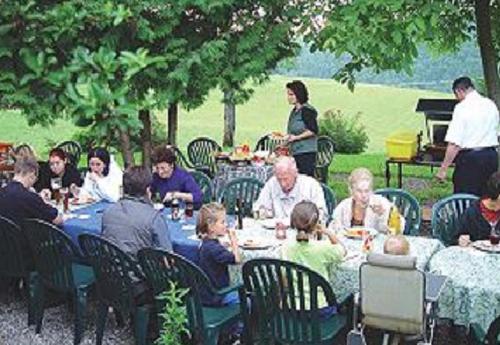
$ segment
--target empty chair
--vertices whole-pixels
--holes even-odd
[[[427,344],[432,343],[435,320],[434,315],[433,303],[426,301],[426,279],[425,274],[416,268],[416,258],[409,256],[398,256],[383,254],[369,254],[366,263],[362,264],[360,270],[360,293],[355,302],[354,320],[355,328],[358,329],[358,320],[361,324],[361,332],[367,326],[399,334],[418,336]]]
[[[375,190],[375,193],[383,196],[389,200],[397,207],[399,212],[405,219],[405,224],[404,235],[411,235],[415,236],[420,234],[421,212],[419,204],[417,199],[407,191],[400,189],[388,188]]]
[[[444,245],[448,246],[454,244],[454,239],[458,226],[460,217],[470,205],[474,201],[478,199],[477,196],[469,194],[454,194],[454,195],[444,198],[435,203],[432,208],[432,221],[431,219],[432,233],[433,237],[442,241]]]
[[[25,280],[25,286],[32,287],[31,283],[35,273],[32,255],[28,242],[21,228],[7,218],[0,216],[0,276],[12,278],[20,278]],[[34,324],[33,316],[34,308],[33,304],[32,293],[28,293],[28,325]]]
[[[286,144],[286,140],[284,138],[280,138],[276,137],[271,134],[266,134],[260,138],[256,144],[255,149],[255,151],[267,151],[268,153],[272,153],[279,146],[284,145]]]
[[[109,306],[118,311],[123,315],[132,315],[134,323],[134,333],[137,345],[143,345],[147,344],[147,329],[152,306],[148,304],[147,287],[145,283],[145,278],[138,265],[133,259],[108,240],[92,234],[82,234],[77,238],[85,256],[90,262],[95,271],[97,292],[99,301],[96,324],[96,344],[101,345]]]
[[[480,325],[476,324],[471,324],[471,330],[470,335],[471,333],[472,342],[476,345],[500,345],[500,316],[498,316],[490,325],[486,333],[482,329]]]
[[[80,263],[81,259],[75,246],[69,236],[52,224],[36,219],[25,220],[24,228],[31,247],[37,274],[34,281],[33,294],[35,309],[34,318],[36,325],[36,332],[40,334],[44,312],[45,290],[51,290],[63,293],[70,293],[73,299],[75,313],[74,330],[74,344],[79,344],[84,333],[84,321],[87,305],[87,297],[90,287],[94,282],[94,274],[91,267]]]
[[[346,326],[346,317],[341,313],[331,286],[321,275],[306,267],[292,262],[274,259],[255,259],[244,263],[243,271],[244,290],[251,301],[251,311],[245,308],[244,318],[247,331],[253,325],[254,330],[245,332],[246,343],[253,344],[255,335],[262,340],[271,337],[273,341],[282,344],[332,344],[335,337]],[[337,312],[324,317],[320,316],[319,294],[323,294],[329,307],[336,308]]]
[[[219,202],[223,203],[228,214],[235,214],[238,200],[240,201],[241,210],[244,216],[252,216],[253,204],[257,199],[264,185],[262,182],[255,178],[245,177],[243,178],[237,178],[231,181],[224,186],[218,198]]]
[[[212,139],[205,137],[200,137],[193,140],[188,144],[187,151],[189,159],[196,170],[200,170],[204,172],[212,178],[216,174],[216,168],[215,153],[220,152],[222,149],[219,144]]]
[[[334,153],[334,142],[330,137],[326,136],[318,136],[318,148],[316,160],[315,175],[320,182],[327,183],[328,177],[328,170],[331,163],[333,159]]]
[[[203,204],[208,203],[212,201],[213,191],[213,185],[211,180],[210,179],[207,175],[200,171],[190,171],[191,174],[200,188],[203,194]]]
[[[333,212],[337,204],[336,196],[335,195],[333,191],[329,186],[324,183],[321,183],[321,184],[323,191],[327,209],[328,214],[326,218],[327,225],[329,224],[332,218]]]
[[[138,254],[140,264],[155,295],[159,295],[168,288],[170,282],[176,283],[178,287],[189,289],[184,299],[189,323],[189,328],[192,335],[195,340],[205,345],[216,345],[221,330],[234,323],[240,319],[240,305],[231,305],[220,307],[206,307],[202,305],[202,291],[209,291],[214,294],[222,296],[232,291],[238,290],[240,286],[234,286],[219,290],[215,290],[207,276],[198,266],[178,255],[164,251],[153,249],[142,249]]]
[[[66,154],[70,163],[77,167],[79,163],[82,151],[81,147],[79,143],[74,141],[65,141],[57,145],[57,148],[61,148]]]

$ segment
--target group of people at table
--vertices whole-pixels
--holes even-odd
[[[105,148],[95,148],[88,151],[87,164],[88,169],[83,179],[75,166],[71,165],[64,151],[57,148],[50,151],[48,162],[40,167],[35,157],[28,154],[18,158],[15,164],[13,180],[0,190],[0,215],[22,225],[25,219],[36,218],[62,226],[65,217],[53,205],[52,197],[63,190],[77,203],[83,204],[102,201],[111,203],[103,212],[101,235],[133,257],[143,247],[157,247],[172,251],[172,240],[165,217],[153,205],[153,198],[168,206],[175,199],[198,210],[196,228],[200,243],[198,248],[199,266],[206,273],[214,287],[220,289],[229,285],[228,266],[242,262],[236,231],[227,227],[225,207],[218,203],[202,204],[202,191],[191,174],[177,165],[174,150],[162,145],[153,152],[153,170],[140,166],[129,167],[123,172]],[[366,168],[356,168],[350,175],[348,181],[350,196],[338,204],[331,216],[332,221],[325,227],[328,214],[322,187],[313,177],[317,147],[316,136],[318,131],[316,119],[317,113],[308,103],[307,88],[299,81],[287,84],[288,101],[294,106],[289,118],[287,139],[292,149],[292,157],[279,157],[274,166],[274,174],[265,184],[253,206],[258,213],[276,219],[277,224],[296,230],[296,238],[286,240],[281,247],[281,258],[308,266],[327,278],[329,269],[346,258],[347,251],[338,234],[344,230],[357,225],[384,233],[389,233],[388,220],[393,204],[382,196],[373,193],[373,175]],[[487,182],[483,198],[474,203],[464,214],[456,231],[455,240],[461,246],[468,246],[471,241],[488,239],[493,226],[498,232],[500,211],[500,173],[494,173]],[[410,253],[409,242],[401,235],[387,236],[383,252],[393,255],[406,255]],[[222,297],[204,296],[205,303],[212,306],[238,303],[238,296],[232,293]],[[323,316],[331,315],[335,310],[327,306],[324,296],[320,296]],[[219,238],[228,234],[229,245],[223,244]],[[52,182],[59,179],[57,190]],[[404,218],[400,216],[402,225],[404,229]]]
[[[32,156],[21,157],[16,161],[13,180],[0,191],[0,214],[22,225],[24,219],[38,218],[61,226],[65,216],[53,207],[51,178],[60,178],[64,187],[80,204],[105,200],[112,203],[104,210],[102,221],[102,235],[133,256],[143,247],[158,247],[172,251],[172,244],[167,223],[160,211],[154,208],[151,196],[157,194],[166,205],[175,198],[191,204],[198,210],[196,229],[201,242],[199,249],[199,264],[216,288],[223,288],[229,284],[228,265],[240,263],[241,257],[235,231],[227,227],[225,206],[217,203],[202,204],[202,192],[189,172],[176,165],[174,150],[162,145],[153,153],[154,171],[141,166],[133,166],[122,172],[106,149],[100,148],[90,150],[87,157],[88,167],[83,182],[75,167],[68,163],[64,152],[59,149],[50,150],[48,164],[40,169],[36,158]],[[328,227],[322,225],[327,217],[325,201],[322,188],[314,178],[299,173],[293,157],[279,157],[274,166],[274,175],[267,181],[254,205],[254,209],[262,211],[297,231],[296,238],[285,241],[282,247],[282,258],[306,265],[327,277],[330,265],[341,262],[346,255],[346,250],[338,236],[339,232],[353,226],[363,226],[384,233],[388,232],[388,219],[392,204],[389,200],[373,193],[373,177],[369,170],[362,168],[355,169],[349,176],[348,183],[351,196],[340,202],[333,212],[332,219]],[[485,197],[472,205],[464,215],[456,237],[459,244],[465,247],[471,241],[488,238],[492,222],[498,220],[500,205],[498,199],[500,192],[500,173],[495,173],[489,179]],[[391,254],[409,254],[408,241],[402,236],[389,237],[384,250]],[[216,302],[213,296],[207,296],[207,304],[223,304],[238,301],[235,294]],[[219,241],[220,235],[229,235],[229,248]],[[318,234],[322,234],[326,241],[315,240]]]

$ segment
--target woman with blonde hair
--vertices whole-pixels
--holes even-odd
[[[356,226],[362,226],[374,229],[383,233],[388,233],[388,221],[390,212],[393,205],[391,202],[382,196],[373,193],[373,175],[367,168],[358,168],[352,171],[348,179],[348,183],[349,191],[351,196],[338,204],[333,213],[333,220],[330,224],[330,228],[336,232]],[[401,216],[402,228],[404,228],[404,218]]]

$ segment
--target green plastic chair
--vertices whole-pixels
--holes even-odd
[[[471,329],[470,336],[473,344],[480,345],[500,345],[500,315],[491,323],[486,333],[483,330],[480,325],[474,323],[471,325]]]
[[[292,262],[275,259],[254,259],[245,263],[243,267],[243,275],[244,289],[251,302],[251,312],[244,308],[245,330],[245,341],[249,344],[254,344],[254,335],[261,339],[266,339],[270,335],[273,341],[282,344],[305,344],[309,345],[332,344],[335,337],[345,328],[347,317],[341,314],[335,314],[325,319],[320,319],[320,309],[318,305],[318,292],[322,291],[325,295],[328,306],[333,306],[340,310],[340,306],[337,302],[331,286],[321,275],[306,267]]]
[[[391,201],[398,209],[398,210],[405,220],[405,228],[403,234],[415,236],[420,235],[421,213],[420,206],[417,199],[411,194],[405,190],[392,188],[377,189],[374,193],[384,197]]]
[[[41,332],[44,309],[45,290],[52,290],[61,293],[71,293],[73,300],[75,313],[74,328],[74,344],[79,344],[84,333],[84,321],[87,305],[87,297],[89,290],[95,279],[92,268],[81,263],[78,248],[74,245],[69,236],[55,226],[39,219],[30,219],[25,221],[24,228],[32,250],[37,275],[32,290],[35,309],[34,317],[36,325],[36,334]]]
[[[432,215],[431,224],[433,237],[439,239],[446,246],[456,244],[456,232],[458,228],[461,216],[473,201],[478,200],[477,196],[470,194],[455,194],[442,199],[435,203],[432,208]]]
[[[61,143],[56,146],[61,149],[66,153],[68,160],[74,167],[78,167],[82,151],[82,149],[79,143],[75,141],[65,141]]]
[[[270,153],[273,153],[278,146],[286,145],[286,141],[283,139],[276,138],[274,137],[270,134],[266,134],[260,138],[256,144],[255,149],[255,151],[266,151]]]
[[[212,178],[215,176],[217,169],[215,158],[215,153],[222,151],[222,149],[219,144],[212,139],[207,137],[200,137],[193,140],[188,144],[187,151],[189,159],[196,170],[199,170],[205,173]]]
[[[327,183],[328,177],[328,170],[331,163],[333,159],[335,146],[333,141],[330,137],[326,136],[319,136],[318,139],[318,148],[316,160],[315,175],[320,182]]]
[[[205,273],[197,266],[188,260],[179,255],[156,249],[147,248],[139,251],[138,256],[140,264],[156,297],[168,288],[170,282],[175,282],[179,288],[189,288],[184,300],[186,307],[190,332],[195,341],[200,342],[205,345],[216,345],[218,341],[220,331],[240,320],[240,305],[232,305],[221,307],[203,307],[201,299],[201,292],[207,290],[214,294],[222,296],[230,292],[237,290],[242,286],[238,285],[219,290],[215,290]],[[163,306],[159,305],[157,310],[161,310]]]
[[[0,276],[23,279],[26,285],[32,292],[33,286],[33,279],[36,279],[33,260],[31,251],[29,247],[28,241],[22,229],[8,218],[0,216]],[[34,324],[34,306],[32,296],[33,294],[28,291],[28,325]]]
[[[327,221],[327,225],[329,224],[332,219],[333,213],[337,203],[336,197],[333,191],[329,186],[324,183],[321,183],[321,187],[322,187],[326,204],[328,214]]]
[[[188,170],[194,170],[195,168],[188,160],[182,152],[177,146],[171,146],[171,147],[175,154],[176,158],[176,164],[181,167]]]
[[[139,267],[137,262],[109,241],[96,235],[84,233],[77,238],[85,256],[91,263],[96,275],[96,286],[99,303],[96,324],[96,344],[101,345],[109,307],[119,311],[119,315],[131,315],[134,322],[134,333],[137,345],[147,345],[147,332],[150,313],[152,306],[146,303],[143,304],[140,300],[148,290],[144,288],[145,278]]]
[[[199,186],[203,194],[203,201],[202,199],[203,204],[212,202],[213,190],[213,186],[212,182],[208,176],[202,172],[201,171],[197,171],[195,170],[190,172]]]
[[[247,177],[243,177],[234,179],[225,185],[220,193],[218,200],[219,202],[224,204],[227,213],[233,216],[236,212],[236,207],[237,199],[240,199],[242,210],[244,216],[252,216],[253,210],[253,203],[258,197],[264,185],[261,181],[255,178]]]

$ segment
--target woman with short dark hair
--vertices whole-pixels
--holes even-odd
[[[41,192],[42,195],[49,195],[53,192],[51,180],[55,178],[61,178],[61,188],[68,188],[72,185],[75,185],[79,187],[82,185],[82,180],[78,171],[73,165],[69,163],[65,152],[59,148],[53,148],[49,154],[49,159],[47,163],[40,166],[39,178],[34,187],[37,192]]]
[[[468,246],[471,242],[488,239],[493,232],[500,237],[500,172],[495,172],[490,177],[487,182],[484,195],[481,199],[473,202],[461,217],[459,222],[458,231],[455,237],[456,241],[461,246]]]
[[[160,146],[155,149],[153,155],[153,163],[156,171],[153,175],[153,181],[151,185],[151,193],[154,195],[158,194],[163,203],[169,203],[175,198],[187,203],[192,203],[195,209],[200,209],[202,202],[202,193],[200,188],[190,173],[176,165],[176,157],[173,150],[164,146]]]
[[[313,177],[316,164],[317,144],[317,138],[319,130],[317,120],[317,112],[308,102],[309,98],[307,88],[301,81],[296,80],[286,84],[288,103],[294,106],[289,117],[287,129],[287,138],[292,154],[296,161],[299,172]]]
[[[121,195],[122,177],[123,173],[109,153],[105,148],[96,148],[90,150],[88,154],[88,166],[89,170],[86,174],[83,185],[81,189],[74,187],[72,189],[73,194],[78,196],[79,199],[84,202],[97,201],[104,200],[114,202],[118,201]]]

